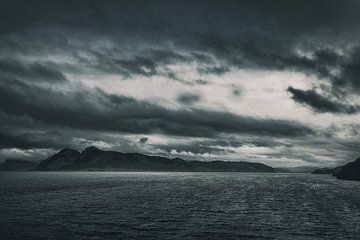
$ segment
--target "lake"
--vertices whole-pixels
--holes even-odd
[[[328,175],[252,173],[168,173],[146,172],[0,172],[0,239],[360,239],[360,182],[338,180]]]

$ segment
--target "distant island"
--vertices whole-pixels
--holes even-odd
[[[360,181],[360,156],[358,159],[343,166],[338,166],[334,168],[325,168],[317,169],[312,172],[314,174],[331,174],[339,179],[348,180],[355,180]]]
[[[275,172],[275,169],[262,163],[239,162],[219,161],[188,161],[178,158],[169,159],[169,158],[157,156],[153,156],[137,153],[125,153],[113,151],[107,151],[101,150],[95,147],[89,147],[81,152],[71,149],[64,149],[44,160],[39,163],[33,170],[38,171],[89,171],[93,170],[118,171],[187,171],[192,172],[196,171],[211,172],[271,172]]]

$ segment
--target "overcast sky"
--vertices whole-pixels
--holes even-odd
[[[275,167],[308,166],[334,166],[354,159],[360,155],[360,2],[331,0],[235,1],[104,1],[86,0],[32,1],[2,0],[0,4],[0,162],[9,157],[38,160],[66,147],[80,150],[91,145],[106,149],[202,160],[223,160],[261,162]]]

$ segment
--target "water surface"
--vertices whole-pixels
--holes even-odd
[[[327,175],[293,174],[223,173],[178,173],[98,172],[35,172],[9,173],[1,172],[0,177],[0,239],[360,239],[360,182],[342,181]]]

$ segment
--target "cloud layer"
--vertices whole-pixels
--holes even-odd
[[[124,151],[137,151],[152,154],[180,156],[185,158],[207,160],[216,159],[257,161],[276,166],[317,165],[331,165],[350,160],[359,153],[359,114],[360,90],[359,1],[353,1],[275,1],[270,2],[256,1],[150,1],[51,1],[37,0],[29,2],[13,0],[0,3],[0,161],[12,155],[34,159],[41,158],[63,147],[81,148],[91,145]]]

